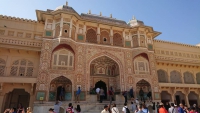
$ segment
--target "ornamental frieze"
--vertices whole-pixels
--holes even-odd
[[[188,59],[178,58],[170,57],[160,56],[156,55],[155,58],[158,60],[162,60],[175,61],[183,62],[196,63],[200,63],[200,60],[196,60]]]

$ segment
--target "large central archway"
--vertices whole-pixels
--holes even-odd
[[[58,77],[52,80],[50,84],[49,95],[49,101],[50,101],[60,100],[61,96],[60,98],[61,94],[63,97],[62,101],[63,100],[71,100],[72,98],[72,84],[71,80],[63,76],[59,76],[61,77]],[[62,88],[63,86],[63,90]],[[61,93],[62,91],[62,94]]]
[[[147,99],[147,95],[151,90],[151,86],[150,83],[143,79],[139,81],[138,81],[136,85],[136,89],[137,87],[136,92],[137,98],[140,98],[139,93],[140,89],[142,89],[144,93],[144,99],[147,100],[148,98]],[[152,93],[153,92],[151,92],[151,93]]]
[[[117,62],[110,58],[106,56],[103,56],[99,57],[93,60],[92,61],[90,64],[90,78],[92,83],[91,84],[92,87],[100,81],[104,81],[105,84],[107,88],[105,89],[108,90],[108,88],[112,86],[115,91],[121,90],[120,89],[120,85],[116,82],[120,81],[119,78],[120,80],[119,74],[120,76],[119,66]],[[99,87],[101,87],[100,85]],[[107,92],[106,90],[105,92]]]

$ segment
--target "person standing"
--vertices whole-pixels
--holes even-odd
[[[150,103],[152,100],[152,94],[150,90],[147,95],[147,98],[148,96]]]
[[[111,108],[112,113],[119,113],[119,111],[117,107],[116,108],[116,104],[113,104],[112,110]]]
[[[97,100],[100,100],[100,95],[99,94],[100,90],[99,86],[98,88],[96,88]]]
[[[136,111],[136,106],[135,102],[131,102],[131,111],[134,112]]]
[[[77,109],[76,107],[75,109],[77,113],[81,113],[81,110],[80,105],[77,105]]]
[[[65,89],[64,86],[61,86],[60,93],[60,101],[64,100]]]
[[[103,111],[102,109],[101,113],[109,113],[108,108],[107,104],[106,106],[105,104]]]
[[[54,106],[54,113],[59,113],[60,107],[62,104],[62,102],[58,100],[57,100]]]
[[[130,91],[129,91],[131,99],[132,101],[134,98],[134,94],[133,87],[131,87]]]
[[[141,101],[144,101],[144,90],[143,92],[142,88],[140,88],[139,94]]]
[[[111,105],[112,101],[112,100],[114,96],[114,92],[112,87],[111,85],[109,92],[108,91],[110,103]]]
[[[168,109],[168,113],[176,113],[176,111],[174,107],[174,103],[171,103],[171,107]]]
[[[157,113],[168,113],[166,109],[165,110],[164,105],[165,104],[161,103],[160,104],[159,112]]]
[[[78,89],[76,93],[75,103],[78,101],[79,104],[79,101],[81,90],[79,86]]]
[[[184,107],[182,103],[178,104],[180,105],[178,109],[178,113],[184,113],[183,107],[184,109]]]
[[[69,102],[68,107],[66,111],[68,113],[74,113],[72,103],[70,103]]]
[[[136,113],[143,113],[142,109],[142,105],[139,105],[138,108],[139,109],[134,112]]]
[[[18,105],[17,113],[24,113],[25,112],[24,108],[21,103]]]
[[[125,99],[125,103],[127,103],[127,91],[125,91],[124,90],[123,95]]]
[[[99,95],[100,95],[100,103],[102,103],[104,96],[105,95],[104,92],[103,88],[101,87]]]
[[[130,111],[127,106],[127,103],[124,103],[124,107],[122,108],[122,112],[125,113],[130,113]]]

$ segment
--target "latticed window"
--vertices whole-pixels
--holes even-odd
[[[157,71],[158,77],[158,81],[162,83],[167,83],[168,81],[168,76],[166,71],[160,69],[160,70]]]
[[[179,72],[175,70],[171,72],[170,73],[170,77],[171,83],[182,83],[181,76],[180,72]]]
[[[194,84],[195,83],[194,80],[193,74],[189,72],[185,72],[184,75],[184,82],[187,84]]]
[[[66,49],[63,49],[59,50],[53,53],[53,58],[52,62],[53,60],[52,65],[53,69],[69,70],[73,70],[74,62],[74,54],[70,51]]]
[[[140,56],[138,57],[134,60],[134,69],[136,74],[145,74],[149,73],[149,65],[148,60]]]
[[[33,63],[27,60],[23,59],[19,60],[17,60],[13,62],[10,73],[11,76],[33,76]]]
[[[5,67],[6,63],[5,60],[1,59],[0,60],[0,76],[3,76],[4,75]]]

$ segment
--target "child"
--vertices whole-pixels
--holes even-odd
[[[134,102],[131,102],[131,106],[132,112],[135,112],[136,110],[136,106]]]

